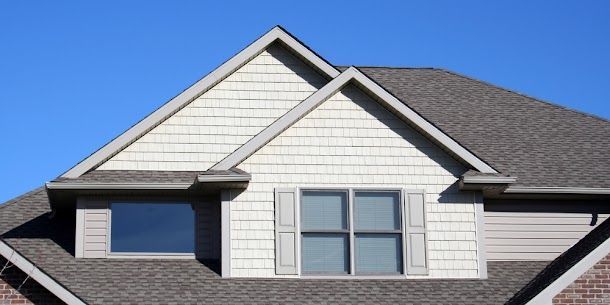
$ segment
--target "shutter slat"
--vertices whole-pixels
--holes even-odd
[[[425,194],[423,190],[405,190],[405,215],[404,219],[406,219],[405,225],[406,241],[407,263],[407,275],[424,275],[428,274],[428,264],[426,228],[425,203]]]
[[[296,189],[291,188],[287,189],[275,189],[275,224],[276,232],[275,236],[276,244],[276,274],[288,274],[292,275],[297,274],[296,224]]]

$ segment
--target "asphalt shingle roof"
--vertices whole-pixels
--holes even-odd
[[[455,140],[503,174],[519,177],[515,185],[533,187],[577,187],[610,188],[610,122],[594,116],[567,109],[441,69],[411,68],[359,67],[360,70]]]
[[[208,262],[193,260],[137,260],[115,259],[77,259],[73,256],[74,246],[74,215],[58,215],[54,218],[49,218],[49,207],[47,195],[42,187],[15,199],[0,208],[0,231],[4,240],[71,291],[90,304],[309,304],[502,304],[545,267],[546,262],[489,262],[489,280],[471,279],[379,280],[367,279],[355,280],[257,279],[222,279]]]

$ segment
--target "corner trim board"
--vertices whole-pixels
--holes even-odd
[[[473,192],[474,205],[475,211],[475,218],[477,250],[477,260],[478,264],[479,276],[482,279],[488,279],[487,260],[486,252],[485,235],[485,221],[484,204],[483,195],[478,192]]]
[[[117,153],[180,109],[242,66],[272,43],[278,40],[286,45],[329,77],[333,78],[339,75],[339,71],[300,42],[280,27],[276,26],[258,39],[203,78],[188,88],[107,144],[83,160],[63,174],[62,177],[69,178],[76,178],[97,166]]]
[[[226,278],[230,278],[231,276],[231,221],[230,217],[231,209],[230,205],[231,201],[231,190],[227,189],[223,189],[221,192],[221,258],[221,277]]]
[[[33,279],[53,294],[63,301],[70,305],[85,305],[86,303],[40,269],[10,246],[3,240],[0,239],[0,255],[4,256],[8,260],[22,271],[27,274]]]

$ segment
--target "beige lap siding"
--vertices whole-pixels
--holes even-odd
[[[470,278],[478,276],[477,263],[474,205],[474,193],[460,193],[456,187],[457,177],[465,171],[464,167],[426,139],[354,87],[350,87],[338,93],[284,132],[238,166],[253,175],[247,191],[236,196],[231,205],[232,277],[275,277],[274,248],[274,189],[280,187],[396,187],[412,189],[424,189],[426,193],[426,209],[428,222],[429,278],[454,277]]]
[[[100,166],[100,170],[205,170],[239,147],[274,121],[325,84],[326,80],[305,63],[277,44],[273,44],[266,50],[218,84]]]
[[[487,256],[488,260],[502,261],[511,260],[545,260],[549,261],[554,259],[577,242],[599,224],[608,218],[609,214],[599,214],[595,217],[592,213],[566,212],[543,212],[529,211],[525,208],[523,210],[510,212],[504,211],[485,211],[485,231]],[[561,202],[549,205],[560,211],[562,205],[565,206],[569,204]],[[579,203],[578,206],[583,206],[587,203]]]

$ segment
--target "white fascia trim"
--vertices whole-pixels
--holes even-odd
[[[3,241],[0,239],[0,254],[16,266],[23,272],[30,275],[30,277],[67,304],[72,305],[82,305],[87,304],[79,298],[41,270]]]
[[[190,183],[66,183],[46,182],[46,188],[52,190],[185,190],[189,188],[194,184]]]
[[[518,180],[517,179],[516,177],[484,177],[478,176],[480,177],[472,176],[465,176],[461,179],[463,179],[463,183],[472,184],[507,184],[514,183]]]
[[[198,175],[197,179],[199,183],[214,182],[247,182],[251,180],[251,175]]]
[[[541,194],[572,194],[595,195],[610,195],[610,189],[606,188],[590,188],[568,187],[519,187],[516,186],[512,187],[508,187],[503,193],[518,193]]]
[[[213,170],[227,170],[237,165],[314,109],[341,89],[351,81],[355,81],[375,95],[393,109],[404,116],[427,134],[456,155],[482,173],[498,173],[495,170],[418,114],[380,86],[354,67],[350,67],[323,87],[317,91],[277,120],[253,138],[211,168]]]
[[[268,32],[203,78],[149,115],[107,144],[83,160],[63,174],[62,177],[69,178],[77,178],[106,160],[159,124],[189,103],[245,64],[251,59],[263,51],[272,43],[278,40],[282,42],[329,77],[334,78],[339,75],[339,71],[300,42],[280,27],[276,26]]]
[[[552,299],[602,259],[610,253],[610,239],[605,241],[577,263],[533,298],[526,304],[530,305],[552,304]]]

